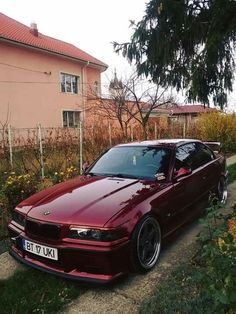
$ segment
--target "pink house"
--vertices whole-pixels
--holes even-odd
[[[86,115],[87,97],[90,90],[96,93],[100,94],[101,78],[101,73],[107,69],[107,65],[99,60],[76,47],[68,43],[44,35],[39,32],[35,23],[28,27],[5,15],[0,13],[0,123],[4,124],[8,123],[17,128],[27,128],[34,127],[39,123],[45,127],[73,127],[78,125],[79,120],[86,119]]]

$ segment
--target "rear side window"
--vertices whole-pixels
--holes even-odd
[[[214,159],[214,155],[210,149],[201,143],[195,142],[197,143],[189,143],[182,146],[177,149],[176,154],[176,164],[175,169],[177,170],[182,167],[188,167],[192,169],[190,170],[194,170],[206,164]]]

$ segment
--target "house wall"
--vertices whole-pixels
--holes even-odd
[[[100,70],[72,61],[45,53],[45,54],[19,46],[15,46],[4,43],[0,43],[1,54],[0,55],[0,124],[8,123],[17,128],[26,128],[35,127],[39,122],[45,127],[62,127],[62,110],[66,109],[71,110],[82,110],[86,106],[88,83],[93,85],[95,80],[100,83]],[[78,94],[61,93],[60,78],[60,72],[76,75],[80,77],[80,84]]]

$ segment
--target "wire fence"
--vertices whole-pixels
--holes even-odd
[[[34,128],[15,128],[8,125],[0,130],[0,159],[1,157],[0,171],[10,170],[13,171],[17,170],[25,172],[33,172],[42,178],[51,173],[67,167],[73,165],[78,168],[81,174],[82,168],[84,162],[90,162],[96,158],[101,152],[115,144],[132,141],[139,141],[143,139],[143,135],[142,128],[138,125],[130,125],[125,134],[116,126],[110,123],[104,124],[96,124],[88,126],[84,126],[81,122],[77,128],[47,128],[43,127],[39,124]],[[187,130],[185,125],[180,123],[174,123],[162,125],[154,122],[148,124],[147,130],[148,135],[148,139],[153,139],[177,137],[179,138],[186,137],[198,137],[198,131],[194,124],[189,125]]]

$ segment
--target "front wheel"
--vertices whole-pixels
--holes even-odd
[[[227,189],[227,181],[225,177],[221,177],[218,183],[217,190],[218,198],[220,202],[220,203],[224,205],[226,203],[228,194]]]
[[[133,269],[137,271],[137,270],[142,271],[147,271],[153,268],[157,261],[160,254],[161,246],[161,229],[159,224],[155,217],[148,215],[143,218],[138,224],[135,229],[132,236],[131,243],[132,247],[131,254],[131,264]]]

